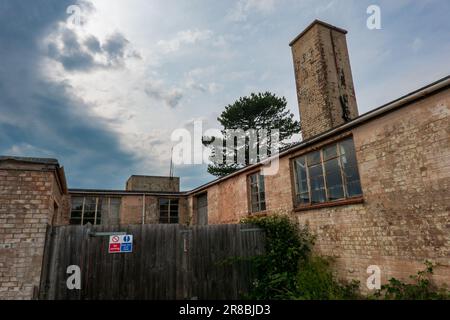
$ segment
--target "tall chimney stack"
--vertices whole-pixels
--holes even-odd
[[[336,127],[357,117],[358,112],[352,76],[346,40],[347,31],[333,26],[318,20],[316,20],[289,44],[292,49],[299,107],[303,139],[308,139]]]

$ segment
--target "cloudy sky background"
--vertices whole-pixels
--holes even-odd
[[[130,174],[168,175],[172,132],[178,128],[192,129],[193,121],[202,120],[205,129],[218,127],[216,119],[225,106],[243,95],[267,90],[286,97],[290,108],[298,119],[298,113],[291,53],[288,43],[311,22],[317,18],[348,30],[348,43],[360,113],[364,113],[420,87],[450,74],[450,32],[450,1],[426,0],[367,1],[355,0],[238,0],[234,1],[180,0],[84,0],[0,0],[0,155],[55,157],[65,166],[69,184],[73,188],[106,188],[121,189]],[[182,189],[189,189],[214,179],[207,174],[205,165],[175,166],[175,175],[182,177]],[[381,7],[382,30],[370,30],[366,28],[367,7],[374,3]],[[75,26],[67,13],[67,8],[75,3],[82,9],[82,26]]]

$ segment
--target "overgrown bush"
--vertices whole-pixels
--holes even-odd
[[[393,300],[446,300],[450,299],[450,292],[445,286],[441,287],[436,286],[431,280],[431,278],[435,265],[429,261],[425,261],[426,268],[420,271],[415,275],[410,276],[412,283],[406,283],[395,278],[391,278],[388,283],[389,284],[382,285],[380,290],[376,292],[373,296],[378,299]]]
[[[309,257],[313,244],[313,238],[306,228],[302,228],[286,216],[275,215],[266,217],[250,218],[243,220],[243,223],[249,223],[265,230],[266,238],[266,251],[264,255],[253,258],[256,274],[256,278],[254,282],[250,298],[257,299],[281,299],[285,298],[289,292],[295,289],[295,279],[298,272],[299,262],[304,261]]]
[[[242,221],[246,223],[250,223],[264,229],[266,234],[266,254],[253,258],[255,266],[256,276],[250,296],[253,299],[352,299],[357,297],[358,283],[344,284],[337,281],[330,270],[331,260],[312,256],[312,250],[314,239],[307,227],[303,227],[286,216],[275,215],[266,217],[249,218]]]
[[[359,281],[347,282],[337,279],[332,271],[333,259],[312,255],[314,239],[307,227],[302,227],[288,217],[276,215],[274,216],[249,218],[242,221],[262,228],[266,234],[266,251],[263,255],[252,258],[256,273],[256,277],[248,299],[280,299],[313,300],[368,299],[407,300],[437,300],[450,299],[450,292],[444,287],[438,287],[431,281],[434,265],[430,262],[426,262],[426,269],[418,272],[417,275],[411,276],[412,283],[405,283],[395,278],[390,279],[388,283],[384,285],[374,294],[367,296],[362,296],[359,292]]]
[[[330,300],[353,299],[360,299],[361,297],[359,293],[359,281],[353,281],[348,283],[337,279],[336,278],[332,271],[332,266],[333,260],[328,257],[312,256],[302,263],[300,265],[296,280],[296,290],[291,293],[291,299],[304,300]]]

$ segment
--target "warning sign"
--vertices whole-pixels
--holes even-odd
[[[110,235],[109,246],[109,253],[128,253],[132,252],[133,244],[133,236],[131,235],[112,235],[111,237]]]

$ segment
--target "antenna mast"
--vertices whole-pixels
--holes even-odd
[[[169,174],[170,178],[173,178],[173,145],[171,149],[170,164],[170,170]]]

